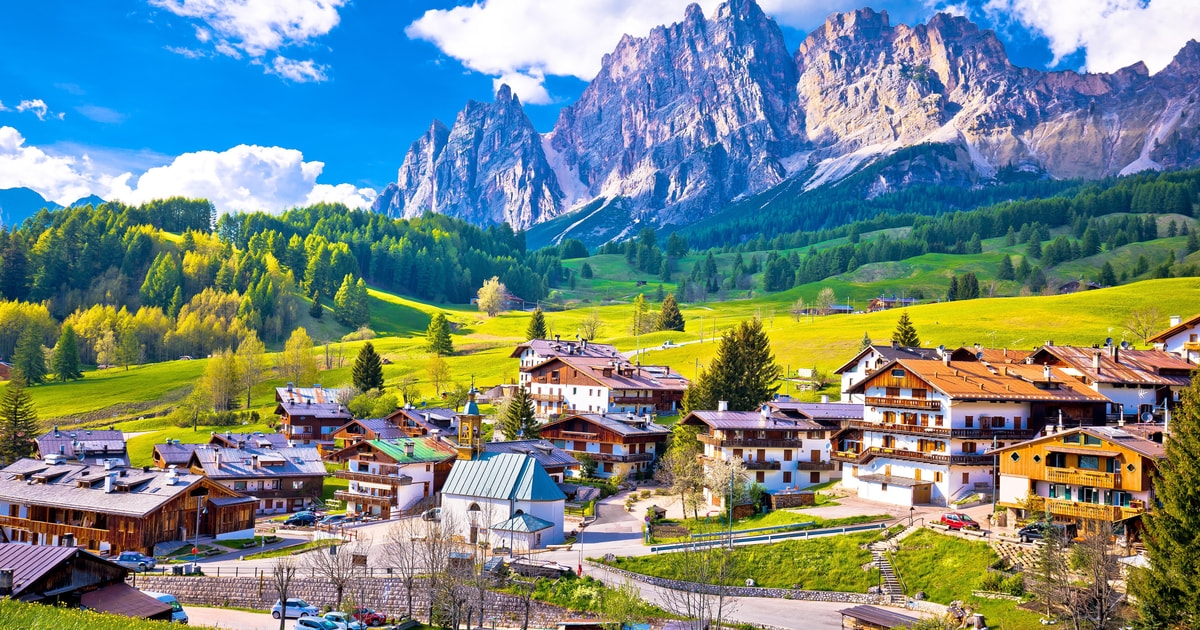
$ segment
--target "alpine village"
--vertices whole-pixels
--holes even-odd
[[[12,40],[9,57],[29,67],[0,70],[0,630],[173,628],[166,623],[238,630],[1200,629],[1200,43],[1171,33],[1200,34],[1200,13],[1176,8],[1180,23],[1119,46],[1080,31],[1078,47],[1060,49],[1059,34],[1088,19],[1116,31],[1142,29],[1151,4],[1036,14],[1019,2],[884,4],[814,17],[801,3],[725,0],[700,4],[481,0],[452,8],[379,7],[339,0],[135,2],[126,16],[105,5],[19,9],[29,26],[88,35],[120,23],[130,41],[57,63],[47,40]],[[143,85],[130,111],[67,104],[101,102],[101,89],[81,78],[108,61],[144,68],[166,95],[180,82],[239,93],[232,104],[206,100],[214,125],[185,96],[161,104]],[[397,47],[358,79],[352,52],[384,37]],[[224,152],[200,151],[174,157],[176,140],[222,150],[227,128],[262,139]],[[358,121],[326,147],[307,116]],[[298,151],[258,144],[302,143],[307,153],[343,151],[347,165],[304,162]],[[20,100],[38,84],[57,85],[60,100]],[[334,187],[343,167],[383,173]],[[135,137],[147,117],[175,109],[143,140]],[[1146,55],[1107,67],[1100,52]],[[390,119],[375,119],[374,101],[388,101]]]

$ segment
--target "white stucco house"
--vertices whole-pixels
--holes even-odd
[[[1200,314],[1197,314],[1186,320],[1178,316],[1171,316],[1169,322],[1169,328],[1148,339],[1150,343],[1156,344],[1156,347],[1164,351],[1175,355],[1193,364],[1200,364]]]
[[[493,548],[505,548],[519,552],[563,543],[564,537],[564,513],[566,496],[535,458],[525,453],[483,453],[474,459],[460,459],[454,462],[442,491],[442,521],[470,543],[486,542]]]

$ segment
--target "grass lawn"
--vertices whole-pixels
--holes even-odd
[[[150,621],[122,616],[40,604],[19,602],[6,598],[0,598],[0,630],[63,630],[174,630],[177,625],[167,621]]]
[[[290,555],[301,550],[314,548],[333,544],[338,541],[331,539],[323,539],[321,540],[307,542],[296,545],[292,545],[277,549],[245,556],[245,560],[260,559],[267,559]]]
[[[754,579],[757,585],[764,587],[785,588],[796,587],[811,590],[866,592],[869,587],[878,584],[880,579],[878,569],[862,570],[862,566],[871,561],[870,552],[858,547],[871,541],[875,534],[870,532],[830,536],[808,540],[792,540],[766,545],[753,545],[735,548],[734,555],[736,561],[743,570],[730,584],[741,584],[745,578]],[[676,578],[672,552],[655,555],[616,558],[611,566],[647,575],[666,578]]]
[[[986,542],[971,541],[923,529],[900,542],[900,548],[896,555],[896,566],[911,595],[923,590],[931,601],[946,604],[955,600],[962,600],[984,615],[989,627],[1008,630],[1041,627],[1039,615],[1017,609],[1014,602],[1001,600],[981,600],[970,595],[987,573],[987,567],[997,560],[998,556]]]
[[[773,527],[777,527],[807,523],[813,523],[812,528],[816,529],[830,527],[836,527],[889,519],[889,515],[863,515],[834,519],[825,519],[798,511],[786,510],[779,510],[764,514],[757,514],[734,522],[733,529],[737,531]],[[660,522],[681,524],[695,534],[706,533],[719,533],[729,530],[723,519],[715,518],[709,520],[701,519],[687,519],[681,522],[677,520],[664,520]]]
[[[531,598],[536,600],[578,611],[601,612],[601,606],[606,594],[614,590],[590,576],[579,578],[572,574],[557,580],[540,579]],[[645,603],[641,613],[646,616],[668,618],[672,616],[664,610]],[[499,591],[517,594],[517,588],[510,586]]]

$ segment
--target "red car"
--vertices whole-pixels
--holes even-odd
[[[947,513],[942,515],[938,522],[948,527],[952,530],[960,530],[965,529],[980,530],[980,525],[968,516],[961,513]]]
[[[354,619],[372,627],[380,626],[385,623],[387,619],[385,615],[376,612],[372,610],[363,608],[354,610],[351,615]]]

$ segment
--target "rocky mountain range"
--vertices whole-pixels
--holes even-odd
[[[492,104],[469,101],[450,128],[438,121],[408,149],[397,179],[375,201],[374,210],[408,218],[432,210],[486,225],[505,221],[524,229],[556,218],[553,237],[581,236],[591,213],[619,205],[624,229],[605,228],[602,240],[627,234],[641,225],[685,225],[716,212],[733,201],[798,177],[806,188],[835,184],[863,167],[905,147],[921,144],[948,145],[954,158],[913,170],[902,163],[884,170],[863,194],[876,196],[914,183],[985,184],[1010,171],[1056,178],[1092,178],[1200,164],[1200,43],[1191,40],[1167,67],[1152,75],[1141,62],[1113,73],[1048,72],[1013,66],[997,36],[963,18],[940,13],[919,26],[891,25],[887,13],[865,9],[833,15],[790,53],[779,28],[752,0],[729,0],[708,17],[694,4],[677,24],[655,28],[647,37],[624,36],[578,100],[564,108],[552,131],[539,135],[510,90],[502,86]]]

